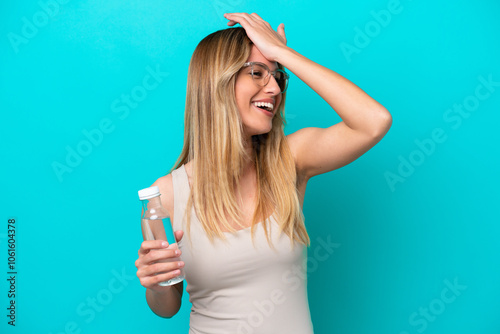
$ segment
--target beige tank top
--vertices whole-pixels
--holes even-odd
[[[268,220],[268,228],[275,250],[269,247],[262,224],[257,224],[255,234],[255,249],[252,243],[250,227],[233,233],[225,233],[228,243],[216,238],[213,246],[205,233],[193,207],[191,213],[191,246],[186,228],[187,224],[184,216],[190,192],[188,178],[184,164],[172,172],[174,199],[174,212],[173,223],[174,231],[181,230],[185,231],[183,239],[178,243],[182,253],[181,257],[185,264],[186,287],[192,307],[190,315],[190,334],[276,334],[280,333],[313,334],[313,329],[308,302],[306,273],[307,247],[297,242],[292,250],[289,237],[285,234],[278,235],[279,227],[274,216]]]

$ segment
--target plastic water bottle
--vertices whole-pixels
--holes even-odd
[[[169,213],[163,208],[161,204],[159,187],[154,186],[140,190],[138,191],[139,197],[142,202],[143,213],[141,219],[142,232],[144,240],[159,240],[159,239],[167,241],[169,244],[168,248],[154,251],[174,250],[179,249],[173,231]],[[180,282],[185,279],[184,268],[180,268],[180,275],[170,280],[158,283],[161,286],[169,286]],[[164,260],[160,262],[176,262],[181,261],[181,257],[175,257]]]

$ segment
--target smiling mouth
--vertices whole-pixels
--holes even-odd
[[[267,110],[267,108],[260,108],[254,105],[252,106],[254,107],[262,112],[267,115],[271,117],[275,115],[274,114],[272,110]]]
[[[273,103],[265,102],[252,102],[252,104],[256,107],[266,111],[271,112],[274,110],[274,105]]]
[[[269,107],[260,106],[256,106],[257,108],[270,112],[272,112],[273,109]]]

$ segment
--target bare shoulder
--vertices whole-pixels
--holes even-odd
[[[306,179],[338,169],[352,162],[368,151],[382,139],[389,129],[392,123],[392,118],[384,108],[374,116],[373,124],[369,130],[357,130],[350,127],[343,121],[337,123],[326,128],[312,127],[303,128],[287,136],[291,148],[293,152],[298,172],[306,176]]]
[[[174,216],[174,205],[173,186],[172,177],[171,173],[157,179],[151,186],[158,186],[160,191],[160,197],[162,205],[169,213],[171,218]]]

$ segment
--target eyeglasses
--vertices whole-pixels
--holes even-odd
[[[258,85],[262,87],[266,86],[269,82],[271,75],[272,74],[276,81],[280,89],[281,93],[285,92],[287,88],[289,76],[284,70],[278,69],[272,72],[270,70],[265,64],[258,62],[248,62],[243,65],[243,68],[251,66],[251,73],[253,81]]]

